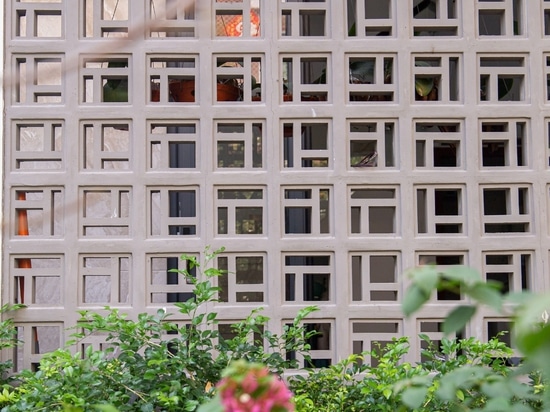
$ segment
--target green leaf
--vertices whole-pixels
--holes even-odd
[[[516,314],[514,331],[515,333],[515,341],[518,348],[528,356],[546,350],[550,347],[550,323],[544,323],[545,316],[550,308],[550,294],[543,294],[541,295],[533,295],[531,300],[517,310]]]
[[[456,393],[456,397],[461,401],[464,401],[465,398],[464,393],[462,390],[458,389],[457,389]]]
[[[519,349],[525,354],[533,359],[536,359],[537,367],[543,370],[550,370],[550,357],[548,357],[548,353],[550,353],[550,325],[548,325],[536,331],[536,329],[529,333],[523,333],[517,336],[515,340]]]
[[[416,409],[421,406],[425,399],[427,394],[428,388],[422,387],[414,387],[408,388],[402,393],[402,399],[403,403],[412,409]]]
[[[456,392],[461,383],[465,381],[470,378],[469,370],[472,367],[464,367],[452,371],[442,376],[439,386],[436,390],[437,397],[444,401],[453,401],[456,397]]]
[[[93,405],[93,408],[99,411],[104,412],[118,412],[118,409],[111,405],[105,404],[96,404],[98,405]]]
[[[211,268],[204,270],[204,275],[208,278],[215,277],[223,275],[226,271],[215,268]]]
[[[198,408],[197,412],[221,412],[225,411],[221,403],[219,396],[217,396],[209,402],[202,405]]]
[[[515,410],[505,398],[498,397],[500,398],[493,398],[488,400],[485,406],[484,411],[502,412],[509,411],[515,411]]]
[[[421,78],[417,77],[415,80],[415,89],[417,94],[422,97],[426,96],[431,92],[434,87],[434,79],[433,77],[429,78]]]
[[[501,310],[503,301],[503,297],[496,289],[489,285],[484,283],[477,283],[471,287],[464,290],[464,294],[465,293],[475,300],[480,303],[488,306],[497,311]]]
[[[196,410],[197,408],[198,402],[189,400],[187,401],[186,401],[184,406],[184,410],[188,412],[192,412]]]
[[[418,268],[414,270],[411,274],[414,284],[421,288],[425,293],[430,294],[437,286],[439,279],[439,271],[435,265],[426,265]]]
[[[405,295],[403,299],[402,305],[402,309],[406,317],[410,316],[423,306],[429,299],[431,294],[426,292],[423,288],[419,287],[415,282],[409,288]]]
[[[392,389],[390,388],[385,388],[383,391],[383,396],[387,399],[389,399],[391,397],[392,393]]]
[[[450,266],[443,271],[443,275],[446,279],[453,280],[457,281],[467,286],[470,286],[483,281],[480,275],[476,270],[463,265],[456,265],[454,266]]]
[[[476,307],[469,305],[462,305],[453,309],[445,319],[442,328],[443,333],[446,335],[462,330],[469,321],[476,311]]]
[[[514,403],[514,404],[510,406],[510,410],[511,410],[514,412],[533,412],[533,409],[527,405],[519,403]]]
[[[511,292],[506,295],[505,298],[506,303],[509,303],[517,305],[524,305],[528,303],[532,298],[533,297],[533,293],[528,291],[521,291],[519,292]]]
[[[501,398],[510,399],[514,394],[509,390],[508,386],[505,382],[501,381],[496,381],[498,382],[483,383],[481,387],[482,392],[490,398]]]
[[[149,381],[153,381],[157,379],[158,377],[158,371],[154,370],[148,370],[144,373],[143,378],[143,379]]]
[[[362,60],[351,62],[349,65],[350,78],[350,82],[363,83],[373,83],[375,66],[374,60]]]
[[[499,100],[501,100],[511,91],[513,87],[514,79],[508,78],[503,78],[499,77],[498,80],[498,96]]]

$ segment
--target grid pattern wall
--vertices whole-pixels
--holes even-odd
[[[117,307],[133,316],[165,307],[184,323],[172,304],[191,297],[191,285],[169,271],[184,264],[177,258],[183,253],[202,256],[206,246],[227,248],[215,263],[229,272],[215,281],[222,289],[211,309],[219,312],[224,325],[243,318],[252,308],[263,307],[273,331],[280,331],[301,306],[316,304],[321,309],[305,322],[321,333],[312,343],[314,365],[323,366],[401,335],[411,336],[411,359],[420,359],[419,332],[440,340],[442,316],[465,297],[441,292],[415,317],[404,319],[399,306],[407,285],[406,270],[420,264],[466,264],[478,268],[484,278],[501,282],[505,290],[540,290],[549,288],[550,219],[550,0],[11,0],[6,2],[5,64],[4,201],[3,302],[24,302],[28,307],[15,314],[23,346],[18,350],[16,368],[33,367],[44,353],[61,345],[77,320],[77,310]],[[509,327],[509,319],[482,310],[463,334],[485,339]]]

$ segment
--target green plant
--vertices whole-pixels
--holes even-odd
[[[414,366],[402,360],[409,348],[407,338],[396,339],[391,343],[374,351],[355,355],[326,369],[312,370],[305,376],[292,377],[289,381],[294,394],[297,411],[419,411],[540,411],[549,409],[547,382],[550,362],[547,355],[549,346],[547,316],[542,316],[550,304],[549,296],[540,296],[527,293],[502,295],[495,284],[485,282],[474,270],[461,266],[441,270],[434,266],[422,266],[411,273],[411,285],[403,301],[404,312],[408,316],[420,309],[435,290],[445,290],[466,295],[473,302],[456,307],[450,312],[443,324],[444,338],[436,345],[425,335],[420,335],[420,339],[428,344],[422,353],[424,361]],[[489,305],[493,309],[516,319],[513,336],[525,358],[522,365],[513,367],[509,361],[514,352],[496,336],[484,343],[474,338],[461,339],[451,337],[462,330],[481,304]],[[363,363],[372,358],[374,364]]]
[[[353,355],[342,361],[325,369],[312,370],[305,376],[294,376],[289,379],[290,388],[295,394],[296,409],[303,412],[324,411],[396,411],[403,408],[400,395],[394,388],[396,382],[429,373],[419,365],[414,366],[407,362],[403,362],[403,357],[409,350],[408,338],[403,337],[392,341],[384,346],[378,345],[375,350]],[[366,359],[375,359],[375,365],[366,363]]]
[[[465,339],[451,339],[445,338],[441,339],[439,348],[435,346],[433,341],[427,336],[421,333],[420,339],[428,344],[428,349],[422,350],[422,355],[425,359],[422,363],[422,367],[429,371],[444,374],[464,365],[482,365],[490,367],[496,373],[504,374],[508,373],[509,369],[506,365],[506,359],[513,357],[513,350],[495,336],[487,342],[482,342],[472,337]]]
[[[217,348],[220,352],[220,356],[224,357],[226,364],[238,359],[242,359],[252,362],[264,364],[274,373],[281,375],[288,369],[296,369],[300,367],[296,357],[286,357],[287,353],[299,351],[307,363],[310,358],[308,352],[311,346],[308,342],[317,332],[313,330],[306,331],[301,325],[303,320],[311,313],[318,309],[312,306],[301,309],[290,324],[284,325],[282,335],[277,335],[265,329],[269,318],[259,314],[262,309],[254,309],[247,318],[231,326],[235,336],[231,339],[221,339]]]
[[[115,78],[113,77],[106,80],[103,86],[103,96],[102,100],[105,102],[128,102],[128,80],[126,77],[122,78]],[[127,62],[121,61],[112,61],[108,63],[108,68],[124,68],[128,67]]]
[[[17,331],[12,317],[6,317],[6,314],[24,308],[25,306],[21,304],[8,304],[1,305],[0,310],[0,315],[2,316],[2,320],[0,320],[0,351],[16,347],[20,343],[17,339]],[[0,385],[4,385],[12,379],[8,374],[14,364],[10,360],[0,362]],[[1,401],[2,395],[0,395],[0,403]]]
[[[452,267],[442,270],[434,266],[422,266],[411,273],[411,285],[403,301],[404,313],[409,316],[425,304],[436,289],[465,294],[471,301],[452,309],[442,325],[445,336],[436,346],[425,334],[419,337],[425,344],[422,362],[414,365],[403,360],[409,349],[408,338],[400,338],[348,358],[327,368],[306,370],[288,378],[297,411],[419,411],[540,411],[549,409],[547,385],[550,363],[547,355],[550,344],[547,310],[550,298],[527,293],[503,295],[494,284],[485,282],[474,270],[464,267]],[[188,321],[183,323],[171,322],[166,310],[159,310],[155,315],[141,314],[133,321],[116,309],[107,308],[107,315],[84,311],[72,343],[84,344],[89,336],[100,333],[106,336],[107,350],[99,351],[88,345],[83,353],[72,353],[67,347],[43,356],[38,371],[23,371],[17,376],[18,386],[4,385],[0,400],[4,412],[27,410],[77,412],[96,410],[108,412],[143,411],[195,411],[201,404],[219,408],[219,403],[207,403],[216,394],[214,384],[222,379],[221,390],[230,377],[246,376],[240,365],[267,365],[266,370],[279,374],[289,368],[299,368],[296,358],[285,356],[289,352],[301,352],[307,361],[308,341],[314,333],[301,326],[304,318],[317,308],[311,307],[302,310],[279,336],[267,330],[268,318],[255,309],[246,319],[233,325],[231,338],[224,338],[217,330],[217,313],[204,310],[207,304],[216,300],[218,290],[210,280],[223,272],[210,266],[221,250],[205,252],[205,263],[201,264],[192,256],[182,256],[187,262],[187,269],[178,272],[194,285],[193,298],[175,305]],[[512,367],[507,361],[514,352],[497,337],[483,343],[473,338],[458,339],[451,336],[462,330],[481,304],[487,304],[494,310],[516,319],[513,336],[525,359],[520,367]],[[8,320],[5,334],[0,336],[0,344],[14,345],[14,327]],[[267,401],[267,397],[253,391],[254,399]],[[197,269],[197,277],[191,276],[191,269]],[[238,402],[249,402],[240,394]],[[238,386],[245,381],[236,379]]]
[[[375,77],[375,63],[374,59],[357,59],[349,63],[349,79],[350,83],[369,84],[374,83]],[[393,65],[393,60],[388,60],[384,65],[384,83],[391,83],[392,79]]]
[[[95,335],[103,335],[107,346],[104,351],[96,350],[89,344],[83,353],[73,354],[69,347],[44,355],[36,372],[24,371],[17,376],[18,386],[12,389],[12,399],[6,401],[3,411],[31,410],[36,411],[87,410],[109,404],[121,411],[192,411],[212,397],[214,384],[219,381],[223,370],[233,361],[239,359],[263,362],[274,372],[280,372],[285,368],[297,366],[296,360],[286,360],[285,351],[308,352],[307,340],[311,335],[300,325],[303,318],[316,309],[311,306],[299,312],[294,322],[279,335],[267,331],[268,318],[255,311],[243,321],[234,325],[234,337],[225,340],[217,328],[217,312],[207,312],[207,305],[215,301],[219,289],[212,284],[212,279],[223,272],[211,265],[222,249],[211,251],[207,248],[205,262],[201,264],[194,256],[181,256],[187,263],[187,269],[178,272],[193,284],[193,298],[174,304],[187,321],[181,323],[169,321],[169,313],[160,308],[155,315],[142,313],[134,321],[118,309],[106,308],[107,314],[85,311],[80,312],[81,317],[70,345],[86,345],[86,339]],[[197,268],[196,277],[192,276],[190,270]],[[249,340],[255,334],[255,340]]]
[[[290,386],[295,395],[296,410],[300,412],[327,411],[407,411],[414,410],[420,412],[458,410],[467,410],[485,405],[490,400],[486,393],[503,389],[501,382],[511,382],[515,369],[506,364],[505,360],[513,351],[496,338],[483,343],[475,339],[442,339],[440,346],[435,347],[426,335],[420,337],[431,344],[423,352],[424,362],[414,365],[402,360],[409,350],[408,338],[399,338],[384,346],[379,345],[375,350],[353,355],[329,368],[310,370],[307,375],[299,375],[288,378]],[[505,386],[514,406],[521,406],[525,403],[537,404],[537,398],[530,395],[540,380],[533,376],[529,385],[518,383]],[[365,363],[369,358],[374,360],[373,364]]]
[[[357,59],[349,63],[349,79],[350,83],[361,84],[370,84],[374,83],[375,75],[375,63],[374,59]],[[416,100],[437,100],[438,96],[438,78],[435,76],[415,76],[414,88]],[[384,83],[392,83],[393,67],[393,60],[388,60],[384,66]],[[418,67],[431,67],[430,61],[417,60],[414,64]],[[325,73],[321,77],[324,84],[324,79]],[[315,81],[316,84],[321,81]]]
[[[243,100],[244,96],[244,88],[249,87],[253,97],[261,98],[261,84],[252,73],[249,78],[250,80],[250,84],[249,86],[245,78],[239,77],[234,77],[218,76],[217,79],[217,97],[218,101],[226,99],[219,95],[225,87],[226,92],[232,92],[232,97],[227,97],[228,100]],[[229,60],[219,62],[217,67],[237,68],[241,69],[244,68],[242,61],[238,59],[227,59]],[[219,90],[221,86],[222,90]]]
[[[338,363],[327,368],[309,370],[307,375],[297,375],[289,377],[289,385],[294,395],[294,401],[296,405],[296,410],[304,412],[323,411],[351,410],[352,405],[363,397],[356,383],[357,376],[364,372],[365,367],[361,362],[361,357],[358,355],[352,355]]]
[[[25,306],[21,304],[5,304],[0,307],[0,314],[2,318],[0,321],[0,351],[12,349],[19,345],[20,343],[17,338],[17,330],[12,317],[6,317],[11,312],[21,309]],[[10,359],[0,362],[0,406],[13,402],[17,399],[17,394],[12,390],[12,386],[10,384],[15,378],[9,374],[13,367],[13,363]]]
[[[506,367],[502,361],[511,354],[505,347],[492,341],[478,349],[470,344],[470,352],[466,359],[475,359],[477,362],[467,361],[458,355],[452,370],[439,370],[434,374],[398,383],[398,390],[402,392],[403,401],[409,408],[416,409],[431,404],[438,408],[443,407],[447,410],[527,411],[546,410],[550,407],[550,393],[546,389],[546,381],[550,373],[550,327],[543,316],[550,304],[550,295],[536,295],[528,292],[501,294],[496,284],[484,281],[475,270],[462,266],[451,267],[441,270],[435,266],[424,266],[410,272],[411,284],[403,302],[404,315],[410,316],[425,304],[435,290],[458,291],[471,299],[471,303],[457,306],[448,315],[443,324],[443,330],[446,335],[462,330],[481,305],[486,305],[498,312],[514,318],[513,337],[518,349],[524,357],[522,366],[515,368]],[[456,353],[465,352],[461,347],[455,347]],[[484,355],[487,351],[495,353],[488,358]]]

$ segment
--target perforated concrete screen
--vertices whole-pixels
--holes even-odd
[[[209,308],[221,314],[220,331],[260,306],[275,333],[293,318],[298,308],[314,304],[321,308],[305,324],[321,333],[311,342],[313,363],[322,367],[401,335],[411,336],[411,360],[420,359],[419,332],[439,341],[443,315],[465,298],[458,293],[438,293],[417,316],[405,319],[399,309],[407,283],[404,271],[419,264],[472,265],[487,279],[501,282],[505,291],[542,290],[549,287],[550,222],[550,1],[536,0],[10,0],[5,3],[5,69],[3,301],[25,303],[28,307],[15,314],[23,346],[16,351],[16,369],[34,367],[44,353],[63,344],[78,317],[77,310],[116,307],[132,316],[166,307],[177,321],[186,322],[172,304],[192,297],[191,284],[169,270],[184,267],[180,254],[204,255],[205,246],[227,248],[214,262],[228,273],[217,279],[220,301]],[[486,339],[509,327],[509,319],[482,310],[462,335]],[[101,347],[104,343],[98,335],[91,344]]]

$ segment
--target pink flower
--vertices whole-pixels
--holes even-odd
[[[262,365],[256,364],[251,364],[242,360],[236,362],[227,369],[223,379],[219,382],[217,386],[224,412],[294,412],[294,406],[291,401],[292,394],[283,381],[277,377],[269,373],[268,369]]]

